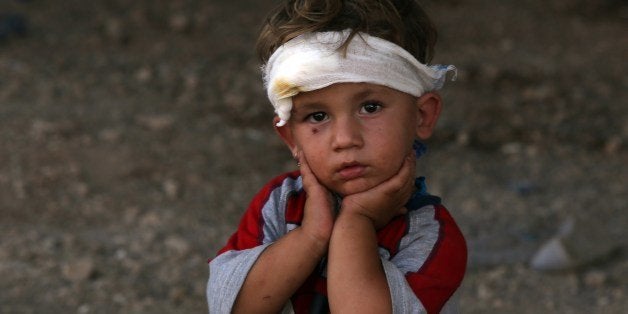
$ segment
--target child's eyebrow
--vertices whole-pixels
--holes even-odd
[[[374,94],[377,94],[378,91],[371,88],[367,88],[355,94],[351,97],[352,101],[357,102],[361,101],[367,98],[368,98]]]
[[[363,87],[365,88],[352,95],[348,98],[350,102],[357,103],[369,98],[375,95],[380,95],[385,94],[386,90],[384,89],[369,87]],[[292,109],[293,113],[298,113],[301,111],[306,111],[308,112],[321,110],[322,111],[326,109],[326,105],[324,101],[314,100],[308,101],[300,102],[298,105],[294,105]]]
[[[309,112],[313,111],[324,110],[326,105],[322,102],[317,101],[313,101],[311,102],[303,102],[297,105],[294,105],[292,110],[294,113],[298,113],[302,111],[306,111]]]

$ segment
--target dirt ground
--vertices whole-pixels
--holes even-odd
[[[274,0],[206,1],[5,0],[0,2],[0,305],[0,313],[206,313],[205,287],[208,273],[206,261],[224,243],[252,195],[272,176],[295,166],[270,127],[272,112],[263,92],[253,48],[257,27]],[[419,166],[433,193],[441,196],[465,233],[470,251],[468,274],[460,291],[463,313],[624,313],[628,306],[627,180],[628,106],[628,5],[622,0],[449,0],[425,2],[441,33],[434,63],[453,63],[459,68],[458,78],[444,88],[445,107],[437,132]],[[530,259],[543,244],[557,234],[566,220],[574,222],[573,232],[562,237],[574,259],[573,267],[551,272],[530,268]]]

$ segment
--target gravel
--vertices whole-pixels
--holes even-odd
[[[0,1],[0,189],[0,313],[206,313],[205,289],[208,261],[227,239],[252,196],[270,177],[294,167],[291,156],[272,131],[271,108],[266,102],[253,49],[257,28],[273,0],[213,1],[70,1]],[[445,110],[418,171],[426,176],[432,193],[442,196],[466,236],[470,250],[468,273],[461,290],[464,313],[510,312],[621,313],[628,307],[627,208],[628,77],[626,71],[628,7],[622,0],[468,1],[426,1],[441,34],[434,63],[453,63],[459,68],[458,79],[444,88]],[[536,269],[529,264],[541,247],[559,238],[572,262],[549,272]],[[562,232],[564,224],[571,224],[572,232]],[[19,28],[4,27],[17,19]]]

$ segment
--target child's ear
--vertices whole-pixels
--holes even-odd
[[[432,134],[441,111],[442,101],[440,95],[434,92],[428,92],[418,98],[416,103],[418,110],[416,136],[420,139],[428,139]]]
[[[291,152],[293,156],[296,156],[298,150],[291,130],[288,124],[278,127],[277,124],[280,120],[279,117],[275,116],[273,120],[273,125],[276,132],[286,145],[287,145]]]

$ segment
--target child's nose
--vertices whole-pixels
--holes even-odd
[[[344,118],[342,119],[338,119],[334,125],[334,129],[332,145],[334,150],[339,150],[356,147],[359,147],[363,145],[363,141],[360,123],[354,119],[348,118]]]

